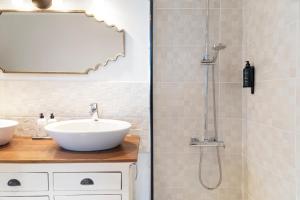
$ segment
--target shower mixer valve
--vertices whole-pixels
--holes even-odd
[[[204,141],[207,142],[217,142],[217,139],[214,137],[210,137],[212,138],[205,138]]]
[[[191,138],[190,142],[190,146],[197,147],[221,147],[225,148],[226,147],[224,141],[219,141],[215,139],[217,138],[211,137],[213,138],[205,139],[203,140],[205,141],[202,141],[198,138]]]

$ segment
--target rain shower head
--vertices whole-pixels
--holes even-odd
[[[216,51],[218,51],[222,50],[226,48],[226,45],[222,43],[217,43],[219,44],[214,44],[213,48],[212,49]]]

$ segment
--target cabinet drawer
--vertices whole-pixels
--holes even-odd
[[[48,173],[0,173],[0,191],[3,192],[16,192],[41,191],[47,191],[48,189]]]
[[[55,200],[121,200],[121,195],[83,195],[79,196],[57,196],[56,195]]]
[[[54,173],[54,190],[65,191],[81,191],[94,190],[92,191],[101,190],[121,190],[121,185],[122,177],[121,173]]]
[[[0,197],[0,200],[49,200],[49,198],[47,197]]]

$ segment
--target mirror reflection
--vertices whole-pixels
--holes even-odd
[[[124,31],[120,30],[113,26],[109,26],[103,22],[97,21],[93,16],[88,16],[83,12],[77,11],[70,13],[46,12],[3,12],[0,16],[0,69],[5,73],[57,73],[86,74],[90,71],[95,70],[106,65],[111,61],[115,61],[119,57],[125,55],[124,44]]]

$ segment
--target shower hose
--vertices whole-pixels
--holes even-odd
[[[215,88],[215,84],[214,65],[206,65],[206,70],[205,91],[205,107],[204,128],[204,136],[205,140],[210,140],[208,134],[208,108],[209,92],[208,94],[209,86],[209,80],[208,82],[209,76],[209,66],[211,66],[212,70],[212,88],[213,108],[213,112],[214,134],[215,132],[213,139],[214,141],[218,141],[218,132],[216,106]],[[219,178],[217,184],[213,186],[208,186],[203,180],[203,166],[204,148],[206,147],[200,147],[200,151],[199,172],[199,180],[202,186],[208,190],[212,190],[216,189],[221,185],[222,181],[222,166],[219,147],[216,147],[217,154],[217,158],[219,174]]]

